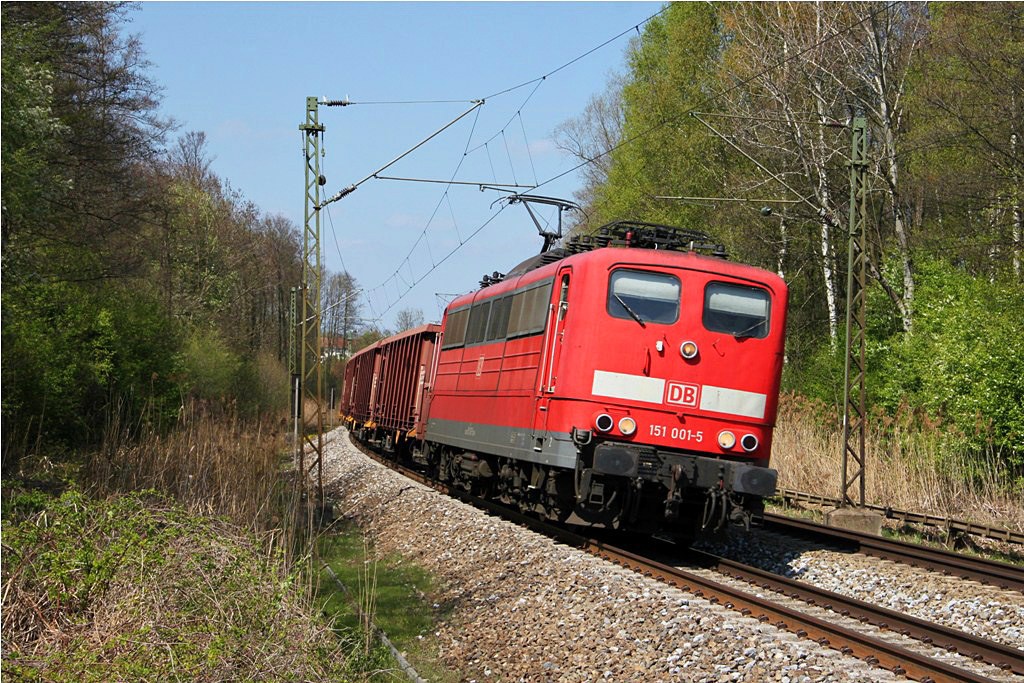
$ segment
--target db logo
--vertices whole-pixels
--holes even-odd
[[[667,390],[666,403],[688,407],[697,407],[700,391],[700,385],[669,382],[667,386]]]

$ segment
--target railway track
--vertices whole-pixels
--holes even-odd
[[[782,515],[764,513],[764,529],[792,535],[798,535],[849,548],[860,553],[922,568],[1024,593],[1024,569],[1007,564],[857,532],[823,525]]]
[[[852,598],[718,556],[691,549],[687,551],[691,557],[720,573],[746,582],[763,590],[771,590],[789,597],[874,626],[883,631],[890,631],[947,651],[961,654],[975,661],[984,661],[1005,670],[1024,675],[1024,652],[1010,647]]]
[[[923,525],[944,531],[947,536],[954,533],[964,534],[1013,544],[1024,545],[1024,532],[955,518],[896,509],[887,506],[867,504],[863,507],[879,513],[888,519],[895,520],[905,524]],[[798,503],[809,503],[813,505],[835,508],[842,506],[843,501],[839,499],[795,490],[782,488],[777,491],[777,497],[787,502]]]
[[[551,525],[449,487],[380,457],[359,444],[355,446],[385,465],[426,485],[609,561],[754,618],[915,680],[942,683],[957,681],[979,682],[992,680],[990,676],[957,666],[864,632],[780,603],[778,598],[762,593],[769,591],[827,609],[838,615],[873,625],[880,630],[904,635],[936,648],[958,653],[975,661],[982,661],[1008,672],[1024,676],[1024,653],[1013,648],[898,613],[719,557],[689,551],[694,562],[731,578],[737,578],[751,585],[751,590],[738,589],[723,581],[709,579],[696,572],[664,563],[641,554],[575,533],[564,528]]]

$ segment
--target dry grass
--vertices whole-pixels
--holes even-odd
[[[193,516],[151,494],[130,494],[101,500],[73,491],[50,503],[44,511],[4,530],[3,602],[4,674],[14,680],[81,681],[119,680],[264,681],[340,681],[345,679],[344,653],[305,590],[294,581],[280,553],[268,552],[261,539],[221,520]]]
[[[173,430],[163,433],[111,419],[101,448],[88,459],[89,494],[73,489],[57,500],[29,492],[4,507],[19,513],[4,519],[3,626],[5,637],[4,670],[18,680],[346,680],[346,656],[316,605],[311,517],[296,485],[286,438],[290,431],[284,423],[240,419],[234,411],[198,401],[183,407]]]
[[[1024,483],[1024,473],[1014,472],[998,454],[971,454],[961,447],[956,433],[909,411],[904,411],[895,417],[875,415],[869,420],[866,438],[866,502],[906,510],[971,520],[980,523],[1024,530],[1024,505],[1021,488]],[[772,464],[780,473],[779,486],[837,498],[841,489],[842,427],[831,408],[791,395],[784,395],[780,403],[779,416],[774,438]]]
[[[233,412],[210,408],[201,402],[192,402],[182,407],[176,428],[164,435],[152,430],[136,435],[115,419],[108,426],[102,448],[90,459],[90,477],[101,494],[151,489],[167,494],[196,514],[226,516],[241,526],[261,531],[281,527],[283,458],[286,450],[286,431],[281,423],[241,420]]]

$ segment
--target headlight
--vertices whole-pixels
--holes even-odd
[[[614,425],[614,421],[612,417],[605,413],[601,413],[595,419],[595,426],[598,431],[603,432],[607,432],[611,430]]]
[[[726,450],[732,449],[736,443],[736,437],[731,431],[725,430],[718,434],[718,443],[720,447]]]
[[[627,416],[620,419],[618,426],[621,433],[627,436],[632,435],[636,430],[637,426],[636,421],[632,418]]]
[[[742,437],[740,442],[743,449],[747,452],[752,452],[756,450],[759,444],[759,441],[755,435],[751,434],[747,434]]]
[[[696,343],[692,341],[684,341],[680,347],[680,352],[683,358],[689,360],[694,359],[698,354],[699,350]]]

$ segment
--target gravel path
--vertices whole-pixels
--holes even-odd
[[[437,630],[441,657],[469,680],[532,681],[773,681],[796,683],[824,681],[892,681],[905,679],[639,575],[500,520],[408,480],[372,462],[347,443],[347,438],[333,438],[325,449],[325,486],[337,502],[340,515],[353,519],[369,533],[381,554],[397,552],[439,577],[440,602],[452,608],[451,616]]]

